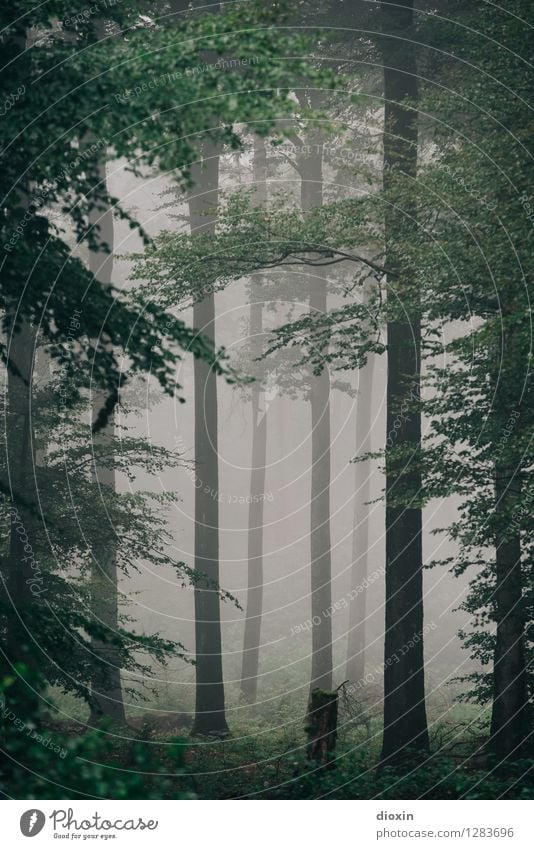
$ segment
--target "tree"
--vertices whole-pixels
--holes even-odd
[[[195,589],[196,691],[194,734],[225,735],[228,731],[225,715],[219,596],[219,541],[218,416],[216,373],[197,359],[194,374],[195,412],[195,459],[196,473],[202,484],[195,489],[195,570],[202,576]],[[189,197],[190,225],[193,237],[198,233],[214,235],[216,222],[219,162],[219,149],[213,143],[205,142],[200,151],[200,160],[193,169],[195,192]],[[213,292],[203,292],[201,288],[196,294],[193,316],[193,322],[198,331],[212,340],[215,340],[215,301]]]
[[[195,582],[195,571],[168,553],[172,541],[164,508],[176,500],[176,495],[133,490],[140,471],[154,480],[166,469],[182,464],[180,456],[130,433],[125,424],[117,425],[106,440],[93,440],[91,430],[91,400],[86,399],[75,406],[57,407],[60,379],[54,372],[33,387],[33,420],[35,424],[35,450],[42,459],[35,471],[34,498],[48,508],[37,525],[30,565],[33,572],[32,591],[43,602],[35,612],[31,626],[38,652],[38,662],[48,681],[84,699],[95,712],[95,700],[91,685],[98,676],[106,678],[94,646],[99,646],[106,662],[108,654],[117,659],[116,665],[141,684],[151,671],[137,653],[147,653],[160,662],[167,652],[182,654],[180,643],[162,640],[156,635],[136,635],[125,610],[125,595],[111,627],[97,615],[109,594],[107,582],[95,604],[94,557],[105,538],[113,547],[116,566],[124,579],[147,563],[171,570],[182,585]],[[118,474],[130,483],[130,492],[118,492],[113,482]],[[3,520],[10,515],[5,504],[2,512]],[[94,472],[95,465],[101,474],[97,481]],[[129,406],[123,410],[125,416],[133,409]]]
[[[386,444],[386,588],[385,615],[384,726],[381,760],[383,765],[403,760],[410,750],[424,752],[428,747],[424,684],[422,520],[419,503],[421,481],[417,455],[420,449],[421,431],[420,412],[400,417],[401,410],[419,391],[421,358],[420,351],[420,320],[418,309],[406,310],[406,292],[413,293],[415,270],[405,259],[399,243],[415,230],[416,207],[409,197],[399,206],[399,184],[417,176],[417,70],[410,38],[414,31],[414,10],[411,1],[400,8],[383,1],[381,5],[382,16],[384,79],[384,172],[386,265],[388,269],[388,301],[393,305],[387,325],[387,438],[395,441],[394,451]],[[396,501],[399,489],[408,491],[408,499],[399,505]]]
[[[197,572],[204,575],[204,584],[195,588],[195,608],[197,657],[197,699],[193,733],[226,734],[227,728],[224,713],[224,692],[222,670],[219,599],[218,532],[217,405],[215,376],[211,368],[205,369],[198,360],[195,365],[195,460],[203,486],[196,489],[195,504],[195,559]],[[200,188],[189,197],[191,230],[194,235],[190,243],[181,233],[174,239],[164,236],[178,248],[173,252],[170,287],[163,284],[156,296],[168,305],[193,301],[194,325],[212,342],[214,337],[216,274],[212,277],[204,271],[206,243],[214,242],[217,214],[218,170],[218,149],[212,146],[216,143],[209,139],[202,144],[199,161],[191,169],[191,178]],[[272,104],[266,112],[264,98],[252,98],[249,106],[245,103],[243,116],[256,121],[258,132],[273,123],[275,113]],[[161,239],[155,250],[143,258],[136,275],[154,280],[153,273],[157,267],[164,268],[169,254],[160,251]],[[284,79],[287,69],[283,73],[270,62],[262,69],[268,83]],[[273,103],[286,110],[289,104],[287,90],[282,89],[270,95]],[[181,245],[190,256],[182,269],[176,265]],[[230,136],[234,148],[239,139]],[[282,43],[277,43],[277,51],[282,52]],[[207,136],[213,133],[208,122]],[[294,38],[288,37],[288,43],[294,43]],[[157,271],[159,285],[162,280]]]
[[[328,367],[323,367],[319,374],[312,374],[310,381],[311,434],[310,550],[311,612],[312,624],[312,663],[310,689],[332,690],[332,619],[325,613],[331,605],[330,471],[330,380]],[[298,167],[301,177],[301,203],[304,214],[323,204],[322,137],[318,134],[312,134],[310,141],[311,154],[302,153],[297,159]],[[327,277],[323,269],[316,269],[308,278],[310,314],[314,315],[327,313]],[[318,101],[311,95],[310,106]],[[325,355],[327,350],[323,347],[318,355]]]
[[[139,12],[144,3],[117,4],[106,9],[110,27],[128,29],[128,38],[95,39],[95,19],[85,15],[70,15],[72,8],[67,2],[28,11],[23,2],[3,11],[2,30],[7,63],[0,81],[7,108],[0,138],[8,163],[2,174],[2,195],[5,199],[1,238],[5,256],[1,292],[3,305],[10,301],[18,303],[18,318],[38,323],[53,357],[83,370],[86,387],[96,380],[112,396],[117,390],[120,370],[116,362],[127,348],[133,370],[148,369],[172,393],[177,347],[201,354],[202,340],[149,304],[140,315],[125,296],[93,284],[91,310],[82,309],[74,336],[69,328],[73,313],[82,307],[92,277],[70,253],[53,219],[54,207],[59,206],[82,243],[98,244],[98,233],[85,227],[92,204],[114,205],[96,171],[96,162],[112,147],[114,156],[125,156],[138,174],[142,163],[177,171],[186,181],[195,147],[190,140],[202,131],[235,147],[240,143],[234,124],[262,112],[263,128],[277,115],[275,104],[288,98],[272,94],[300,68],[300,60],[285,65],[280,59],[279,43],[300,53],[305,42],[290,35],[280,41],[271,26],[280,10],[250,3],[236,15],[198,16],[175,27],[139,28]],[[218,63],[201,64],[207,43],[216,57],[241,50],[239,67],[262,84],[244,96],[240,74],[221,74]],[[19,50],[27,29],[41,34],[31,51]],[[111,347],[94,351],[83,342],[105,336]],[[242,42],[239,31],[257,26],[257,36]],[[95,140],[91,150],[80,144],[90,133]],[[32,126],[30,144],[23,144],[26,126]],[[158,143],[162,133],[169,138],[163,149]],[[220,94],[215,100],[207,97],[215,88]],[[165,328],[167,338],[162,341],[159,327]],[[51,129],[57,130],[50,144]],[[116,214],[124,215],[117,203]],[[149,40],[154,50],[146,51]],[[21,280],[26,284],[21,297]],[[64,25],[56,27],[58,16]]]
[[[492,713],[488,749],[500,762],[509,763],[528,752],[529,702],[528,659],[532,652],[532,596],[528,581],[531,571],[531,440],[532,414],[530,368],[530,255],[527,247],[530,223],[523,207],[517,203],[517,186],[523,186],[530,164],[525,135],[528,122],[523,95],[510,99],[510,91],[527,92],[525,56],[531,51],[531,33],[517,22],[528,12],[526,4],[514,1],[495,14],[482,3],[476,11],[476,28],[465,27],[456,41],[457,61],[443,68],[439,88],[424,90],[425,114],[441,116],[439,130],[434,132],[434,154],[421,175],[419,205],[427,225],[418,238],[403,246],[417,267],[424,297],[419,309],[434,332],[427,343],[428,355],[434,358],[428,379],[430,394],[422,406],[432,422],[424,452],[424,498],[453,493],[461,498],[460,519],[446,530],[460,548],[459,556],[446,562],[458,574],[476,568],[463,608],[473,619],[474,631],[462,634],[470,651],[485,667],[493,662],[493,673],[468,676],[476,684],[470,695],[481,703],[492,701]],[[454,322],[458,329],[450,343],[440,343],[437,337],[441,324]],[[468,104],[457,127],[458,97]],[[437,356],[447,356],[447,367],[435,365]],[[465,70],[464,60],[476,61],[476,70]],[[474,23],[469,11],[465,23]]]
[[[248,521],[248,559],[247,596],[241,678],[241,696],[246,703],[255,703],[257,698],[259,659],[263,605],[263,532],[265,489],[265,472],[267,441],[267,408],[261,409],[262,389],[261,379],[257,378],[252,386],[252,441],[249,514]],[[250,283],[250,354],[253,362],[261,357],[263,348],[263,325],[262,282],[253,278]],[[267,166],[265,140],[255,134],[254,145],[253,180],[256,200],[259,206],[267,200]]]
[[[125,716],[120,675],[119,654],[113,643],[113,637],[118,629],[118,598],[115,529],[108,526],[94,543],[93,550],[93,560],[91,572],[91,601],[92,615],[101,626],[109,630],[111,639],[103,642],[95,637],[92,641],[92,649],[97,659],[94,668],[91,697],[91,713],[90,722],[95,723],[104,715],[118,722],[125,722]],[[111,287],[113,278],[114,224],[112,209],[108,207],[102,211],[95,205],[91,210],[89,224],[97,229],[100,241],[105,245],[105,249],[89,251],[89,269],[103,286]],[[97,459],[103,447],[105,453],[114,444],[115,415],[113,410],[104,426],[94,435],[95,459],[93,470],[94,479],[97,486],[115,490],[115,471],[113,466],[100,466]],[[99,412],[106,403],[102,392],[96,392],[93,401],[93,423],[97,419]],[[105,161],[100,160],[97,170],[100,181],[106,184],[107,179]]]
[[[3,607],[2,638],[4,643],[2,670],[4,676],[20,678],[19,686],[11,691],[14,706],[21,716],[31,716],[35,709],[35,694],[33,686],[36,677],[35,646],[32,624],[38,607],[42,606],[40,587],[34,580],[35,575],[32,569],[35,548],[36,518],[34,508],[33,479],[35,462],[33,425],[31,413],[31,390],[36,333],[28,322],[23,322],[19,332],[13,334],[9,342],[8,355],[13,366],[7,373],[7,390],[5,394],[5,453],[3,467],[3,491],[7,496],[9,530],[7,552],[3,573]]]
[[[4,396],[5,432],[2,483],[3,494],[9,498],[7,555],[2,576],[2,618],[1,629],[3,646],[1,670],[2,678],[15,677],[15,684],[10,693],[16,711],[23,716],[32,716],[36,706],[36,695],[34,685],[38,677],[35,662],[35,648],[31,625],[37,606],[41,604],[39,590],[33,581],[32,563],[35,540],[35,512],[31,509],[35,459],[33,425],[31,417],[31,390],[37,332],[28,321],[18,315],[18,305],[15,299],[11,299],[4,305],[12,329],[4,354],[12,366],[7,373],[7,385]],[[24,29],[20,28],[6,37],[7,49],[18,57],[28,49],[28,39]],[[17,203],[17,214],[25,215],[29,208],[28,184],[24,184]]]
[[[372,465],[369,455],[372,449],[371,434],[374,366],[375,354],[369,353],[366,364],[358,370],[356,406],[356,449],[353,540],[351,578],[351,599],[349,613],[349,626],[347,646],[347,657],[345,677],[351,682],[363,682],[365,669],[366,629],[366,601],[370,535],[369,531],[370,515],[370,481]]]
[[[238,145],[234,122],[263,108],[266,124],[278,108],[271,91],[301,64],[275,61],[278,35],[268,29],[278,10],[247,7],[243,14],[195,19],[170,32],[154,27],[140,31],[138,12],[143,3],[109,7],[110,29],[129,29],[128,39],[107,39],[105,45],[94,35],[94,19],[85,15],[70,16],[72,3],[29,9],[22,2],[1,11],[6,64],[0,82],[6,110],[0,135],[7,162],[1,180],[3,211],[0,239],[4,253],[0,297],[4,315],[3,328],[10,342],[0,348],[9,370],[10,394],[6,407],[9,428],[22,425],[23,441],[15,435],[7,449],[10,467],[16,461],[18,491],[4,478],[1,489],[13,499],[13,509],[27,513],[24,523],[41,522],[29,471],[32,465],[30,409],[34,346],[25,329],[39,326],[48,356],[65,371],[77,374],[68,403],[75,404],[90,387],[102,392],[103,404],[94,421],[94,433],[106,428],[126,380],[120,361],[127,356],[130,373],[149,370],[167,392],[180,394],[174,368],[184,350],[209,361],[217,374],[224,372],[223,360],[208,341],[150,302],[141,309],[135,299],[99,283],[73,254],[54,218],[58,206],[76,236],[93,250],[102,246],[97,228],[86,229],[91,206],[111,207],[115,202],[98,176],[98,168],[113,145],[113,155],[129,157],[135,171],[139,162],[170,167],[187,176],[193,147],[186,139],[208,126],[210,136]],[[242,87],[237,74],[220,75],[216,66],[196,74],[207,41],[217,57],[235,50],[240,41],[236,31],[253,23],[259,26],[257,38],[250,38],[242,54],[242,65],[255,58],[246,72],[266,85],[247,97],[236,97]],[[25,555],[13,524],[11,562],[1,574],[13,592],[19,592],[31,576],[14,565]],[[27,643],[16,639],[13,628],[9,638],[14,660]],[[224,79],[217,105],[204,97]],[[177,88],[190,107],[175,114]],[[21,49],[28,30],[37,36],[32,50]],[[9,610],[3,609],[2,637],[7,638]],[[155,148],[162,133],[170,133],[164,150]],[[299,54],[301,41],[288,36],[281,53],[291,41]],[[88,136],[96,139],[90,150],[82,145]],[[152,120],[153,109],[159,110],[159,123]],[[147,51],[147,39],[154,49]]]

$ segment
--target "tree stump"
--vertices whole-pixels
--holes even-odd
[[[333,766],[337,735],[338,691],[330,692],[316,689],[311,692],[308,710],[306,729],[308,736],[307,755],[309,759],[325,766]]]

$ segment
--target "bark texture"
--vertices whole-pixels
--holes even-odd
[[[397,312],[387,324],[388,351],[386,473],[386,580],[385,625],[384,720],[382,764],[402,761],[414,753],[424,752],[428,747],[424,681],[423,615],[422,517],[420,508],[409,503],[419,492],[421,481],[417,454],[421,440],[421,414],[413,409],[419,395],[420,373],[420,317],[414,297],[414,271],[400,246],[408,244],[415,225],[415,204],[406,203],[406,195],[398,193],[406,178],[415,180],[417,171],[417,71],[412,40],[414,22],[413,1],[397,6],[384,1],[381,5],[385,104],[384,127],[384,168],[386,263],[388,270],[388,299]],[[393,452],[401,448],[411,453],[410,458],[395,457]]]
[[[364,681],[365,667],[367,589],[370,509],[369,502],[371,495],[370,489],[371,461],[365,460],[355,464],[355,495],[351,582],[351,593],[346,671],[345,678],[354,683]],[[374,355],[371,353],[366,364],[359,372],[358,393],[356,400],[356,427],[357,455],[367,454],[371,448],[372,391],[374,368]]]
[[[7,697],[15,713],[22,718],[34,718],[38,707],[38,685],[41,664],[38,640],[34,634],[37,619],[47,591],[45,574],[41,567],[37,554],[36,536],[38,523],[34,470],[32,409],[32,385],[36,340],[36,331],[24,320],[10,338],[8,355],[10,362],[7,379],[7,400],[5,420],[5,438],[6,464],[3,484],[9,499],[9,545],[3,571],[3,598],[7,623],[3,637],[6,652],[2,664],[4,675],[13,675],[14,665],[19,667],[14,684],[9,688]]]
[[[331,437],[330,418],[330,381],[329,370],[326,364],[319,376],[312,375],[310,381],[311,431],[311,455],[310,535],[311,575],[312,655],[311,684],[309,689],[332,690],[332,621],[328,611],[331,606],[331,542],[330,519],[330,485],[331,469],[330,446]],[[301,179],[301,197],[302,209],[306,211],[323,204],[322,144],[311,144],[309,148],[312,153],[299,156],[298,163]],[[317,267],[309,275],[310,313],[327,313],[327,271]]]
[[[311,692],[310,697],[306,728],[308,736],[307,758],[325,766],[331,766],[334,761],[337,735],[338,701],[338,693],[323,691],[319,689],[315,689]]]
[[[196,701],[193,734],[220,735],[227,734],[223,677],[219,585],[219,486],[218,463],[218,409],[216,376],[208,363],[196,358],[194,363],[196,488],[195,493],[195,569],[200,577],[195,587],[196,693]],[[215,231],[219,173],[219,147],[208,140],[202,144],[200,162],[193,167],[192,176],[194,188],[189,200],[190,227],[193,234]],[[215,341],[215,296],[211,292],[194,304],[193,321],[195,329]]]
[[[39,704],[38,692],[43,680],[39,645],[34,633],[36,621],[43,603],[42,599],[46,592],[46,580],[37,558],[36,539],[38,525],[32,414],[32,386],[37,334],[34,326],[18,316],[24,296],[24,281],[20,280],[20,301],[6,304],[6,314],[9,319],[7,385],[4,398],[4,456],[2,466],[2,485],[9,509],[9,538],[7,555],[2,566],[2,648],[0,664],[0,677],[15,676],[15,681],[9,688],[5,697],[19,718],[35,721]],[[4,38],[5,47],[14,48],[14,54],[21,54],[31,46],[31,35],[22,25],[17,33]],[[19,187],[18,209],[26,213],[30,208],[30,187],[22,177]],[[23,250],[22,242],[14,249]]]
[[[111,641],[118,630],[118,574],[116,556],[116,541],[114,528],[108,523],[95,538],[92,545],[93,555],[91,571],[92,614],[97,624],[104,627],[109,639],[91,638],[94,668],[91,684],[91,721],[95,722],[104,716],[118,722],[125,722],[125,716],[121,679],[119,653]],[[113,274],[114,225],[112,208],[100,209],[97,203],[90,213],[90,223],[97,228],[98,241],[102,247],[89,253],[89,267],[95,278],[104,286],[111,286]],[[99,498],[105,498],[107,493],[115,493],[115,470],[95,460],[92,470],[93,480],[99,486]],[[102,447],[108,456],[112,453],[115,431],[114,417],[111,413],[106,425],[93,435],[93,443],[98,455]],[[94,422],[106,399],[106,393],[96,391],[92,404]],[[97,167],[99,181],[106,181],[106,163],[100,160]]]
[[[262,393],[261,382],[258,378],[252,387],[252,419],[253,425],[249,514],[248,523],[248,578],[241,680],[241,695],[244,702],[253,704],[257,698],[260,645],[263,604],[263,535],[265,484],[266,475],[265,470],[267,442],[267,411],[261,408]],[[251,298],[250,315],[251,359],[256,360],[262,353],[263,308],[261,283],[254,279],[250,285]],[[265,140],[255,135],[253,177],[258,205],[267,200]]]
[[[501,761],[518,759],[526,754],[528,696],[525,657],[525,616],[523,600],[523,580],[521,562],[521,543],[519,531],[513,528],[514,512],[520,503],[521,489],[519,473],[497,463],[495,470],[496,513],[503,516],[502,524],[503,528],[496,549],[496,581],[495,598],[497,626],[494,659],[494,686],[489,748]]]

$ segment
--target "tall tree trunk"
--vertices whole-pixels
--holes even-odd
[[[261,410],[262,386],[259,378],[252,386],[252,421],[253,425],[249,517],[248,522],[248,579],[241,681],[241,695],[244,702],[253,704],[257,697],[259,658],[263,604],[263,536],[266,450],[267,446],[267,410]],[[253,361],[262,355],[262,341],[262,301],[263,295],[261,285],[253,279],[250,285],[250,336],[251,357]],[[266,172],[266,151],[264,138],[254,136],[254,154],[253,177],[256,193],[256,203],[265,203],[267,197]]]
[[[513,528],[513,516],[520,504],[521,488],[519,473],[498,463],[495,470],[496,513],[502,515],[502,528],[496,549],[496,583],[495,596],[497,625],[494,658],[494,684],[489,749],[502,761],[518,759],[523,756],[527,735],[527,680],[525,660],[525,614],[523,602],[523,581],[521,563],[521,544],[519,530]]]
[[[107,527],[95,537],[92,545],[91,588],[92,615],[96,623],[103,626],[111,638],[118,632],[118,578],[115,531],[112,527]],[[94,636],[91,641],[94,666],[91,683],[91,723],[105,715],[118,722],[125,722],[125,716],[120,671],[120,659],[116,647]],[[112,208],[103,210],[96,203],[90,214],[90,224],[95,226],[102,249],[89,252],[89,267],[95,278],[104,286],[110,286],[112,282],[113,268],[114,226]],[[105,498],[107,493],[115,493],[115,470],[95,460],[93,467],[93,479],[101,488],[100,497]],[[107,455],[111,457],[115,432],[115,421],[112,413],[106,425],[93,436],[94,449],[104,448]],[[96,392],[93,399],[93,421],[104,405],[106,394],[101,392]],[[100,160],[98,164],[98,181],[106,181],[106,161]]]
[[[388,301],[400,313],[399,303],[405,310],[404,316],[388,322],[387,332],[388,348],[386,472],[386,591],[385,614],[384,726],[381,764],[400,762],[411,753],[427,750],[428,742],[424,682],[423,620],[422,516],[420,507],[409,507],[410,500],[417,496],[421,482],[417,454],[421,440],[421,414],[412,409],[419,393],[420,377],[420,312],[414,304],[414,270],[403,254],[402,244],[407,245],[415,226],[415,204],[407,202],[398,189],[408,180],[417,178],[417,114],[415,110],[418,94],[415,56],[411,39],[414,25],[413,1],[399,6],[383,1],[381,5],[385,105],[384,124],[384,170],[386,263],[388,270]],[[391,451],[400,448],[412,451],[412,460],[395,458]],[[394,505],[398,498],[405,499],[405,504]]]
[[[195,719],[192,733],[222,735],[228,732],[225,714],[221,635],[219,584],[219,499],[218,450],[218,413],[216,376],[210,366],[200,358],[194,360],[195,428],[195,460],[198,485],[195,491],[195,569],[200,577],[195,587],[196,689]],[[189,201],[191,233],[215,232],[219,173],[219,146],[207,140],[202,146],[201,161],[193,167],[192,174],[194,189]],[[193,323],[196,329],[214,341],[215,337],[215,294],[210,293],[194,305]]]
[[[310,531],[312,640],[311,690],[318,689],[330,692],[332,686],[332,622],[330,613],[331,601],[331,545],[330,522],[330,382],[329,371],[326,365],[319,376],[312,375],[310,382],[311,428],[311,464]],[[312,154],[299,156],[299,169],[301,176],[301,207],[305,211],[322,205],[322,144],[311,144]],[[309,276],[310,300],[310,313],[327,313],[327,271],[317,267]]]
[[[252,391],[252,403],[253,435],[248,534],[248,580],[241,682],[241,692],[243,700],[248,703],[255,703],[257,696],[259,657],[263,603],[263,532],[264,508],[266,448],[267,444],[267,411],[260,408],[261,388],[255,384]],[[251,333],[261,333],[261,303],[252,303],[251,308]]]
[[[345,678],[352,682],[363,682],[365,670],[366,625],[366,603],[368,568],[369,531],[370,509],[370,478],[372,465],[370,459],[355,463],[355,492],[351,584],[351,593],[347,655]],[[363,455],[371,451],[372,391],[375,354],[370,353],[366,364],[359,372],[356,406],[356,427],[357,455]]]
[[[34,636],[35,616],[46,592],[46,581],[37,558],[36,541],[37,521],[37,500],[35,494],[32,406],[32,385],[37,333],[33,326],[23,318],[15,331],[16,318],[24,297],[22,280],[20,301],[6,305],[6,312],[11,320],[10,335],[7,341],[9,367],[7,371],[7,389],[4,408],[4,460],[2,472],[3,495],[7,497],[9,524],[8,550],[2,568],[2,619],[0,675],[4,678],[14,675],[15,681],[8,689],[6,697],[18,719],[36,721],[39,704],[38,692],[42,681],[42,665],[37,656],[39,652],[38,639]],[[4,47],[16,57],[22,54],[31,46],[29,35],[22,22],[17,33],[2,39]],[[30,208],[30,186],[22,183],[20,187],[17,208],[25,214]],[[25,250],[22,240],[13,250]]]
[[[3,484],[11,496],[9,502],[9,543],[4,572],[5,629],[5,655],[2,665],[5,674],[12,676],[16,665],[18,669],[15,682],[8,690],[10,705],[18,718],[35,720],[38,704],[38,692],[40,676],[39,649],[38,637],[34,635],[36,610],[46,595],[46,578],[38,560],[36,540],[37,520],[37,501],[35,493],[32,414],[32,380],[36,341],[36,332],[28,322],[23,321],[18,331],[11,334],[8,354],[11,366],[7,379],[7,404],[5,424],[6,473]]]
[[[493,674],[493,696],[490,735],[488,748],[502,764],[528,756],[528,692],[525,644],[526,614],[523,597],[524,579],[522,568],[521,517],[525,510],[525,502],[522,506],[523,457],[515,452],[508,458],[500,445],[494,466],[495,518],[496,526],[495,577],[496,581],[494,598],[496,627]],[[492,376],[492,384],[498,388],[492,400],[497,433],[506,432],[510,417],[510,409],[521,410],[521,402],[516,399],[514,389],[518,385],[516,367],[521,349],[521,343],[514,324],[514,304],[504,293],[501,302],[501,331],[499,348],[494,353],[495,367]],[[517,435],[527,430],[520,413],[514,424]]]
[[[203,484],[195,490],[195,569],[200,577],[195,586],[196,699],[192,734],[227,735],[223,677],[219,585],[219,500],[218,457],[218,412],[216,376],[204,360],[194,359],[195,427],[195,458],[197,479]],[[200,161],[192,166],[191,175],[194,187],[189,200],[190,229],[192,233],[215,232],[218,195],[220,145],[208,140],[201,145],[199,153]],[[193,306],[193,325],[208,338],[215,339],[215,295],[211,293]],[[197,4],[181,0],[169,0],[173,23],[185,20]],[[205,61],[213,57],[206,51]]]

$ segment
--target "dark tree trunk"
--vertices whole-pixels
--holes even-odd
[[[421,484],[418,451],[421,439],[420,413],[412,409],[419,394],[420,374],[420,318],[414,295],[414,271],[403,252],[415,227],[415,207],[398,191],[417,173],[417,114],[415,110],[418,94],[415,55],[411,39],[414,24],[413,1],[398,7],[385,1],[381,5],[382,22],[385,106],[384,125],[384,169],[386,264],[388,271],[388,299],[399,316],[388,322],[387,428],[386,457],[386,587],[385,620],[384,722],[382,764],[402,761],[411,753],[424,752],[428,747],[424,681],[423,619],[422,517],[420,507],[410,507],[410,500],[417,496]],[[391,452],[400,448],[413,452],[411,460],[394,458]]]
[[[495,598],[497,626],[494,659],[494,685],[489,748],[501,761],[518,759],[523,756],[527,734],[527,679],[525,661],[525,614],[523,602],[523,581],[521,563],[521,544],[519,531],[514,528],[514,512],[520,504],[521,488],[519,474],[497,463],[495,473],[496,516],[502,515],[502,529],[496,549],[496,581]]]
[[[15,331],[16,314],[23,306],[23,281],[21,281],[21,300],[7,305],[6,312],[11,320],[7,345],[8,351],[7,392],[5,397],[4,446],[5,454],[2,481],[9,511],[9,533],[8,550],[2,570],[2,645],[0,672],[2,678],[12,676],[16,679],[4,695],[15,715],[22,720],[36,721],[39,705],[38,691],[43,682],[42,667],[39,657],[39,643],[34,634],[34,616],[46,591],[46,579],[41,569],[36,551],[37,505],[34,471],[34,456],[32,410],[32,387],[37,335],[33,326],[23,319]],[[28,31],[21,28],[17,33],[4,39],[4,46],[19,55],[32,46]],[[26,213],[30,208],[30,189],[27,183],[20,186],[18,208]],[[14,250],[25,250],[22,240]]]
[[[244,702],[253,704],[257,697],[260,640],[263,603],[263,536],[266,450],[267,446],[267,411],[260,408],[261,396],[261,382],[258,378],[252,388],[252,418],[253,426],[249,517],[248,524],[248,579],[241,681],[241,695]],[[262,287],[253,279],[250,285],[250,336],[251,357],[254,362],[262,354]],[[256,191],[256,203],[261,204],[267,197],[266,174],[266,153],[265,142],[262,138],[254,136],[254,155],[253,178]]]
[[[313,689],[310,695],[306,729],[308,737],[307,758],[325,766],[332,765],[334,760],[337,736],[338,698],[338,692],[328,692],[317,689]]]
[[[46,575],[38,559],[36,539],[37,523],[37,501],[35,489],[32,414],[32,382],[36,340],[36,332],[29,323],[23,321],[18,332],[13,332],[8,343],[8,355],[12,367],[8,371],[7,405],[5,423],[6,471],[3,483],[9,495],[9,541],[4,573],[4,620],[5,632],[3,636],[6,654],[2,661],[3,673],[12,676],[16,664],[19,670],[14,684],[6,691],[10,706],[18,718],[35,720],[38,707],[38,693],[43,665],[39,658],[40,651],[36,615],[46,596]]]
[[[196,489],[195,494],[195,569],[200,577],[195,587],[196,689],[196,702],[193,734],[225,734],[229,731],[226,722],[223,678],[219,586],[219,488],[218,465],[218,413],[216,376],[209,364],[201,359],[194,360]],[[191,233],[215,232],[219,171],[219,147],[210,141],[202,144],[202,161],[193,167],[192,178],[195,185],[189,201]],[[215,339],[215,297],[211,292],[194,305],[193,323],[196,329],[211,339]]]
[[[194,360],[196,497],[195,498],[195,569],[200,577],[195,586],[196,699],[192,734],[224,735],[229,732],[225,716],[219,586],[219,490],[218,467],[218,410],[216,377],[209,365],[199,358]],[[215,232],[218,198],[219,166],[220,146],[207,139],[201,146],[198,161],[191,169],[193,188],[189,201],[189,211],[191,234]],[[215,340],[215,297],[211,292],[193,306],[193,321],[195,328],[211,339]],[[196,5],[180,0],[171,0],[172,23],[185,20]],[[211,59],[208,51],[205,55],[206,62]]]
[[[368,568],[370,501],[370,485],[371,463],[368,459],[355,464],[355,494],[351,586],[347,658],[345,678],[354,683],[359,682],[363,684],[365,668],[366,626],[366,603]],[[359,371],[358,392],[356,400],[356,425],[357,455],[367,454],[371,449],[372,391],[374,364],[374,355],[370,353],[366,365]]]
[[[23,281],[21,281],[21,300],[6,305],[6,314],[10,318],[7,342],[7,354],[9,362],[4,408],[4,454],[1,473],[3,493],[9,513],[9,533],[7,551],[1,570],[1,628],[0,677],[14,676],[15,680],[3,697],[19,719],[36,721],[39,704],[38,693],[43,680],[38,638],[34,635],[36,614],[46,592],[46,579],[41,569],[36,550],[37,502],[35,487],[32,409],[32,385],[36,343],[36,332],[32,325],[23,319],[15,330],[16,315],[23,305]],[[17,33],[4,39],[4,46],[16,56],[22,54],[31,44],[27,33],[22,27]],[[30,208],[30,194],[28,185],[20,184],[17,208],[26,213]],[[22,240],[14,250],[25,250]]]
[[[107,526],[95,537],[92,546],[91,587],[92,616],[97,624],[104,627],[110,638],[114,637],[118,630],[118,579],[115,532],[113,527]],[[91,677],[91,722],[95,722],[104,716],[123,723],[125,718],[120,670],[120,658],[116,647],[110,642],[94,637],[90,640],[93,654],[94,670]],[[112,208],[102,210],[96,203],[90,214],[90,224],[97,228],[97,239],[103,246],[101,250],[92,250],[89,254],[89,267],[95,278],[104,286],[110,286],[112,282],[113,266],[114,228]],[[99,497],[104,499],[107,493],[115,492],[115,473],[113,469],[95,462],[93,469],[93,479],[100,488]],[[115,430],[114,418],[112,414],[106,425],[93,436],[93,442],[96,449],[105,448],[108,456],[112,453]],[[104,404],[107,394],[96,391],[93,401],[93,421]],[[106,167],[104,161],[100,161],[97,168],[99,181],[106,181]],[[104,250],[106,245],[110,252]]]
[[[330,522],[330,378],[326,363],[321,374],[310,378],[311,430],[311,464],[310,529],[312,638],[312,664],[310,689],[332,690],[332,640],[331,599],[331,545]],[[302,210],[306,211],[322,205],[322,144],[311,144],[311,155],[299,156],[299,170],[302,178],[301,189]],[[324,269],[318,268],[309,274],[310,313],[327,313],[327,273]]]

